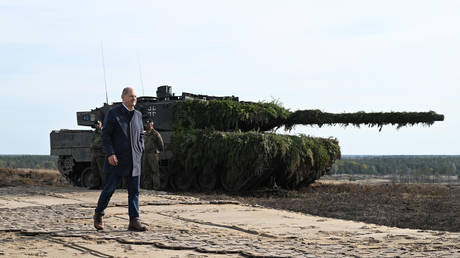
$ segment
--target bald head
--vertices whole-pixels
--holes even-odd
[[[122,93],[121,97],[124,104],[129,110],[133,110],[135,105],[136,105],[137,100],[137,96],[135,90],[131,87],[125,87],[122,92]]]
[[[122,97],[125,95],[129,94],[131,90],[132,92],[134,89],[133,88],[128,86],[129,87],[125,87],[122,91]]]

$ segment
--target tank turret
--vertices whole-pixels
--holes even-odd
[[[321,138],[302,135],[289,135],[274,133],[275,129],[282,127],[289,131],[296,125],[335,125],[374,126],[395,125],[399,128],[408,125],[423,124],[430,125],[437,121],[443,121],[445,117],[432,111],[426,112],[396,112],[368,113],[364,112],[346,113],[329,113],[318,110],[303,110],[291,111],[274,102],[254,102],[240,101],[236,96],[212,96],[188,93],[176,97],[172,92],[172,86],[159,86],[155,97],[145,96],[139,97],[135,108],[141,111],[144,122],[154,121],[155,129],[160,132],[165,143],[165,150],[160,156],[161,185],[164,189],[187,190],[192,188],[205,191],[219,189],[232,192],[254,189],[260,187],[278,187],[290,189],[306,186],[322,176],[330,169],[334,161],[341,156],[337,138]],[[61,130],[51,132],[51,155],[59,155],[58,164],[60,172],[75,185],[86,186],[90,181],[90,142],[92,130]],[[107,104],[89,111],[77,112],[77,124],[84,126],[93,126],[95,121],[103,121],[105,114],[118,103]]]

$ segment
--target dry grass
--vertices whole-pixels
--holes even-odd
[[[55,170],[35,169],[18,169],[0,168],[0,187],[13,186],[65,186],[69,185],[63,176],[59,172]]]
[[[460,187],[436,184],[391,184],[369,185],[343,183],[339,184],[317,183],[300,191],[269,191],[248,193],[240,195],[206,194],[197,194],[204,199],[231,199],[246,203],[260,205],[271,208],[287,210],[327,217],[351,220],[403,228],[439,230],[460,232]]]

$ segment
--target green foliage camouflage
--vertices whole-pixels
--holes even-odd
[[[437,121],[443,121],[445,117],[432,111],[426,112],[378,112],[368,113],[364,112],[346,113],[339,113],[339,114],[323,112],[319,110],[300,110],[292,112],[278,104],[274,102],[240,102],[229,100],[213,100],[209,101],[193,100],[178,102],[175,106],[173,112],[175,120],[182,126],[194,128],[211,128],[224,131],[240,130],[245,131],[254,130],[267,131],[284,126],[288,130],[297,124],[308,125],[333,125],[337,124],[346,126],[351,125],[357,126],[366,125],[370,127],[377,126],[381,128],[384,125],[395,125],[399,128],[405,126],[419,124],[430,125]]]
[[[280,187],[289,189],[308,185],[329,170],[333,162],[340,157],[340,149],[337,140],[332,138],[328,139],[319,138],[302,135],[298,136],[273,134],[274,133],[262,133],[254,131],[244,132],[227,132],[210,130],[189,129],[185,130],[177,130],[173,137],[172,143],[174,152],[172,164],[174,164],[175,180],[174,184],[177,189],[184,190],[194,187],[203,190],[210,190],[221,187],[227,191],[249,190],[258,187],[278,185]]]
[[[358,127],[363,124],[371,127],[376,126],[381,127],[385,125],[397,125],[397,129],[405,126],[418,124],[431,125],[436,121],[440,121],[444,120],[444,116],[438,114],[433,111],[425,112],[378,112],[368,113],[364,112],[346,113],[337,114],[324,112],[317,110],[300,110],[290,114],[285,124],[286,128],[292,128],[295,124],[311,125],[315,124],[321,127],[323,125],[329,125],[340,124],[346,126],[353,125]]]
[[[179,123],[179,127],[183,126],[193,128],[212,128],[216,130],[224,131],[243,130],[241,131],[258,130],[265,131],[277,127],[288,118],[290,112],[274,102],[241,102],[229,100],[212,100],[208,101],[194,100],[186,100],[188,101],[178,102],[174,107],[173,112],[176,123]]]
[[[288,130],[297,124],[322,126],[337,124],[358,126],[362,124],[381,127],[390,124],[400,127],[419,123],[430,125],[435,121],[441,120],[445,117],[434,112],[407,112],[367,113],[363,112],[336,114],[322,112],[318,110],[303,110],[292,112],[273,102],[241,102],[230,100],[188,100],[176,103],[173,109],[173,115],[175,131],[172,138],[173,161],[172,159],[173,185],[179,190],[186,190],[192,187],[202,190],[213,190],[220,187],[227,191],[249,190],[258,187],[279,187],[290,189],[308,185],[329,171],[335,160],[340,158],[340,150],[337,139],[332,138],[326,139],[301,135],[297,136],[263,133],[283,126]]]

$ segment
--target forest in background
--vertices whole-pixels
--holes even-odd
[[[341,160],[336,161],[333,165],[330,174],[357,174],[380,175],[388,175],[398,173],[429,174],[427,175],[437,174],[447,176],[451,176],[460,175],[460,155],[389,155],[379,156],[365,155],[361,156],[355,155],[343,155]]]
[[[396,183],[450,183],[457,182],[460,177],[460,155],[398,155],[376,156],[370,156],[344,155],[342,159],[335,162],[328,174],[338,178],[349,177],[349,180],[364,176],[367,177],[387,178]]]
[[[337,160],[333,165],[329,174],[355,174],[378,175],[387,175],[402,174],[422,177],[425,176],[460,176],[460,155],[387,155],[383,156],[373,155],[343,155],[341,160]],[[21,168],[44,169],[57,169],[57,157],[48,155],[0,155],[0,168]]]
[[[0,155],[0,168],[13,168],[11,169],[20,168],[43,169],[48,169],[57,170],[57,157],[48,155]]]

